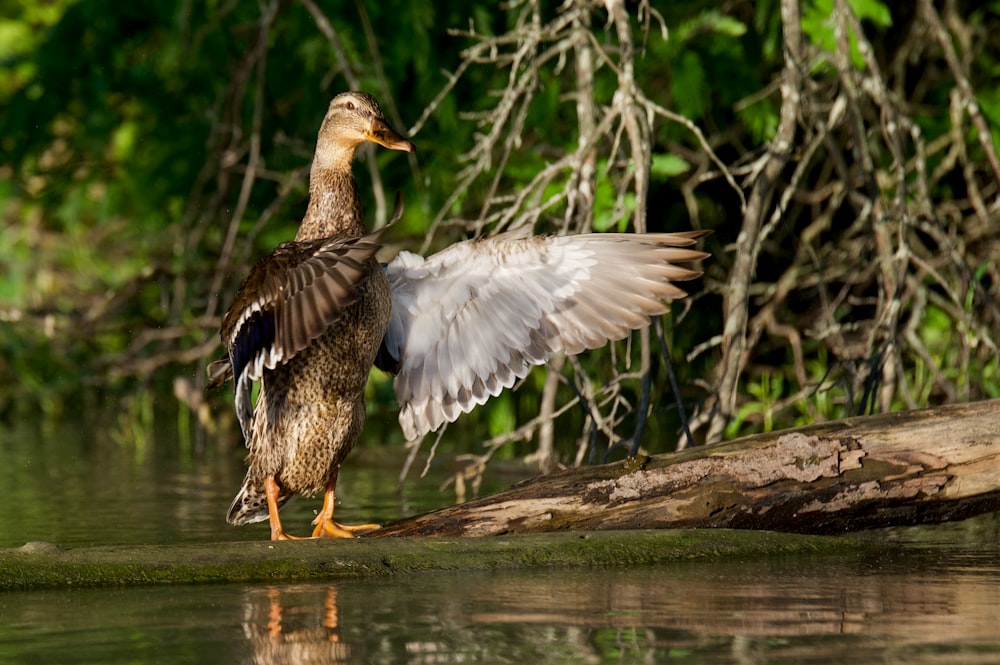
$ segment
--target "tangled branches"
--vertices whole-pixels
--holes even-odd
[[[860,21],[846,1],[836,0],[832,17],[835,46],[830,52],[802,40],[797,2],[782,2],[785,65],[781,80],[781,122],[770,152],[748,167],[752,195],[736,244],[736,259],[729,277],[710,286],[724,295],[727,320],[721,343],[721,360],[698,424],[708,426],[707,440],[717,440],[749,401],[746,386],[778,376],[789,380],[790,389],[759,390],[751,408],[778,414],[798,407],[810,420],[980,398],[997,385],[998,279],[995,257],[1000,246],[999,170],[993,143],[968,81],[972,50],[969,43],[962,63],[931,1],[922,1],[898,50],[885,54],[890,74],[886,74]],[[924,110],[926,86],[907,77],[946,74],[933,68],[942,53],[953,81],[947,130],[928,143],[917,117]],[[948,2],[947,22],[968,39],[973,34]],[[790,362],[790,372],[774,371],[765,359],[769,355]],[[970,121],[981,151],[969,144]]]
[[[650,223],[649,184],[658,126],[668,122],[689,130],[688,143],[668,145],[697,166],[679,189],[695,225],[712,216],[710,197],[700,191],[718,179],[727,183],[731,204],[714,228],[725,249],[710,262],[699,310],[718,304],[723,324],[721,335],[706,327],[687,360],[712,368],[699,383],[704,393],[691,427],[706,441],[783,424],[981,398],[1000,390],[997,354],[1000,319],[996,255],[1000,255],[1000,165],[971,81],[976,42],[987,38],[986,29],[965,21],[949,1],[941,18],[930,0],[922,0],[912,16],[898,18],[894,46],[875,49],[864,24],[845,0],[835,0],[833,15],[804,34],[799,2],[780,2],[782,68],[762,95],[781,94],[775,130],[761,153],[727,169],[717,152],[748,153],[742,141],[723,131],[706,137],[694,120],[669,109],[660,92],[646,91],[636,77],[636,26],[643,40],[668,37],[664,18],[644,2],[630,16],[623,2],[566,1],[554,16],[545,17],[540,3],[523,0],[507,8],[518,18],[510,30],[494,37],[470,29],[455,34],[472,42],[459,68],[414,128],[415,132],[470,68],[488,66],[507,72],[504,87],[490,93],[491,104],[466,116],[480,127],[474,149],[466,153],[455,191],[436,217],[433,228],[456,225],[471,235],[524,225],[562,232],[591,231],[625,223],[642,232]],[[635,416],[636,438],[649,411],[650,350],[648,336],[639,335],[636,366],[629,349],[619,353],[611,375],[598,382],[574,359],[569,380],[559,358],[549,367],[539,416],[508,435],[496,436],[471,466],[479,470],[497,447],[538,436],[537,458],[544,469],[552,463],[551,417],[579,402],[591,423],[577,445],[576,464],[593,448],[595,434],[613,446],[626,413]],[[554,82],[575,112],[575,148],[561,152],[548,145],[545,164],[527,181],[504,187],[514,156],[530,138],[530,106]],[[594,196],[602,175],[613,183],[614,199],[608,221]],[[925,115],[941,89],[949,89],[949,116],[928,121]],[[471,216],[456,219],[448,213],[473,192],[481,194]],[[560,380],[573,384],[572,398],[557,405],[555,388]],[[601,70],[612,73],[613,87],[594,85]],[[621,387],[637,379],[643,384],[639,396]],[[694,314],[692,326],[712,317]]]

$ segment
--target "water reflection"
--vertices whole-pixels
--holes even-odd
[[[341,640],[337,601],[338,588],[334,585],[311,585],[307,586],[274,586],[247,591],[244,612],[243,628],[252,654],[250,662],[261,664],[331,664],[348,663],[352,654],[351,646]]]
[[[909,546],[883,548],[878,556],[797,557],[726,562],[694,562],[665,566],[618,569],[569,569],[409,575],[375,581],[335,580],[325,583],[0,593],[0,662],[65,663],[238,663],[648,663],[678,660],[701,663],[983,663],[1000,661],[1000,548],[995,540],[969,548]],[[998,522],[995,515],[980,520]]]
[[[684,657],[699,662],[871,662],[944,663],[962,655],[962,662],[994,662],[1000,655],[1000,571],[994,551],[974,556],[906,552],[888,560],[839,557],[613,570],[505,572],[431,575],[385,582],[295,585],[249,589],[244,594],[242,616],[250,663],[284,663],[657,662]]]

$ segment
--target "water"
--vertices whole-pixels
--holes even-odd
[[[377,580],[311,584],[235,585],[0,593],[0,663],[726,663],[1000,663],[1000,519],[995,513],[960,524],[874,533],[869,536],[890,546],[852,555],[681,563],[647,568],[565,569],[410,575]],[[103,440],[86,427],[0,431],[0,482],[5,489],[5,507],[0,520],[0,546],[17,546],[28,540],[49,540],[69,547],[100,543],[184,542],[266,538],[266,527],[237,529],[224,524],[224,513],[243,475],[242,451],[212,451],[200,457],[155,440],[144,446]],[[337,516],[347,521],[388,520],[454,500],[437,489],[446,471],[437,468],[437,477],[394,488],[402,459],[391,450],[370,465],[363,454],[345,468]],[[299,500],[286,519],[290,530],[303,532],[317,503]],[[163,427],[164,441],[176,439]]]
[[[227,510],[243,479],[245,450],[241,445],[226,450],[210,445],[197,455],[170,421],[155,423],[145,435],[119,431],[115,425],[60,423],[0,429],[0,481],[7,503],[18,508],[0,515],[0,547],[15,547],[34,539],[66,546],[83,546],[105,544],[167,544],[268,539],[269,533],[267,522],[236,528],[224,522]],[[337,519],[345,523],[388,522],[456,502],[453,488],[442,489],[455,470],[441,457],[425,478],[419,478],[423,465],[417,464],[401,488],[396,483],[406,456],[405,449],[362,445],[347,458],[337,485]],[[310,522],[322,504],[322,496],[311,499],[296,497],[281,511],[287,532],[306,536],[312,529]],[[501,475],[484,485],[483,492],[496,491],[518,479]]]
[[[375,581],[327,584],[21,592],[0,594],[0,662],[65,663],[592,663],[888,663],[984,663],[1000,661],[1000,575],[995,554],[972,554],[916,552],[902,560],[854,557],[687,564],[651,568],[432,574]]]

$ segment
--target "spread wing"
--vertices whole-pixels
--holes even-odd
[[[671,282],[692,279],[702,274],[673,264],[708,257],[706,253],[688,248],[706,231],[666,234],[594,234],[524,238],[508,234],[456,244],[426,259],[404,251],[386,267],[392,293],[392,315],[377,365],[396,374],[395,390],[400,409],[399,421],[408,440],[432,431],[501,392],[557,351],[573,354],[622,338],[667,311],[669,301],[687,295]]]
[[[366,236],[350,238],[338,237],[283,243],[254,267],[234,297],[233,304],[223,318],[221,329],[222,340],[229,353],[229,363],[236,383],[235,398],[239,420],[247,442],[253,408],[251,396],[252,382],[260,379],[264,369],[272,369],[294,356],[322,334],[344,309],[355,301],[358,286],[370,269],[370,261],[380,246],[381,231]],[[216,374],[226,376],[225,368],[215,367]]]

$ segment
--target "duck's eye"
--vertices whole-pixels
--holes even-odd
[[[349,101],[347,101],[345,105],[345,108],[350,111],[351,111],[355,110],[355,106],[353,102]]]

